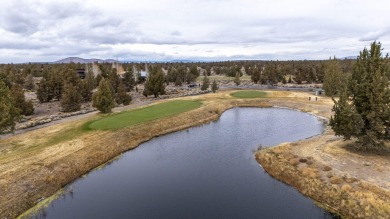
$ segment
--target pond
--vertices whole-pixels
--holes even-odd
[[[34,217],[45,218],[186,218],[333,218],[330,214],[315,205],[311,199],[305,197],[294,189],[270,177],[261,167],[254,158],[254,152],[259,145],[271,146],[290,141],[295,141],[319,134],[323,131],[323,124],[315,116],[293,110],[273,108],[235,108],[224,112],[219,120],[205,125],[155,138],[124,154],[118,159],[101,169],[93,171],[68,186],[69,191],[56,200]]]

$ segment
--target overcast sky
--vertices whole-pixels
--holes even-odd
[[[113,58],[123,61],[215,60],[252,59],[270,60],[325,59],[333,55],[337,57],[356,56],[358,52],[375,40],[381,41],[386,53],[390,50],[390,2],[386,0],[373,0],[369,1],[357,0],[232,0],[106,0],[65,1],[59,0],[20,0],[16,1],[0,0],[0,63],[19,62],[54,61],[71,56],[86,58]]]

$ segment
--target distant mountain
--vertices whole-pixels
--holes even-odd
[[[83,64],[88,63],[92,63],[96,62],[101,63],[105,62],[106,64],[107,62],[110,63],[117,62],[117,60],[111,59],[98,59],[94,58],[90,59],[85,59],[77,57],[70,57],[63,59],[54,62],[52,62],[57,64],[62,63],[79,63]]]

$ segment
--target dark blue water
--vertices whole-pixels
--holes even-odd
[[[270,146],[289,141],[294,141],[322,133],[322,124],[316,117],[300,112],[284,109],[235,108],[225,112],[218,121],[199,127],[189,129],[153,139],[126,153],[119,159],[100,170],[94,171],[68,186],[71,191],[53,202],[36,217],[55,218],[201,218],[332,218],[329,214],[315,205],[313,201],[303,196],[294,189],[270,177],[259,165],[254,158],[254,151],[259,145]]]

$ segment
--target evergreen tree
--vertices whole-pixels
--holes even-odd
[[[235,76],[234,83],[237,85],[235,86],[239,86],[241,82],[240,75],[240,74],[238,71]]]
[[[133,90],[134,84],[135,86],[135,81],[133,72],[130,70],[129,70],[124,73],[122,81],[125,86],[127,92],[131,92],[129,91]]]
[[[91,84],[86,80],[82,80],[79,85],[79,91],[82,100],[87,102],[92,100],[92,93],[93,87],[91,90]]]
[[[252,72],[251,79],[256,85],[260,80],[261,76],[261,71],[257,68],[253,68],[251,74]]]
[[[388,71],[388,56],[382,58],[381,49],[381,44],[376,42],[372,42],[370,50],[364,49],[360,54],[355,65],[348,88],[343,91],[339,100],[334,100],[335,104],[332,110],[336,113],[331,117],[330,124],[336,135],[344,136],[345,139],[349,139],[356,136],[357,140],[356,148],[363,150],[372,150],[379,149],[384,147],[384,141],[390,141],[390,102],[389,79],[387,75]]]
[[[49,85],[49,83],[44,77],[40,82],[38,86],[37,92],[37,96],[38,100],[42,103],[51,101],[53,99],[53,95]]]
[[[92,92],[96,87],[96,80],[92,71],[90,70],[89,70],[86,75],[85,79],[84,80],[87,85],[89,91]]]
[[[164,76],[161,70],[157,67],[152,67],[149,76],[145,84],[145,88],[143,94],[146,96],[153,94],[154,96],[155,97],[159,97],[157,96],[165,94],[164,77]]]
[[[53,71],[48,73],[47,86],[47,90],[49,98],[48,102],[49,101],[53,99],[55,99],[60,100],[62,96],[64,81],[67,82],[68,80],[70,81],[79,79],[75,72],[68,70],[68,71],[64,73],[65,72],[59,73],[61,72],[55,72]],[[71,75],[73,72],[77,79],[73,78],[71,78]],[[61,78],[59,74],[64,74],[63,77],[65,78]]]
[[[11,95],[14,102],[14,106],[19,109],[20,113],[27,116],[31,115],[34,113],[34,109],[32,101],[26,101],[24,94],[24,92],[21,86],[17,84],[14,84],[11,89]]]
[[[114,93],[115,95],[118,91],[118,87],[120,82],[119,76],[117,74],[117,69],[115,68],[114,67],[109,75],[109,79],[111,86],[113,95]]]
[[[117,95],[116,96],[116,100],[117,104],[129,105],[129,103],[130,103],[132,99],[130,95],[126,93],[126,86],[121,82],[119,86]]]
[[[177,78],[176,76],[175,85],[176,86],[182,86],[182,79],[179,75]]]
[[[343,73],[340,64],[338,60],[337,61],[335,57],[334,58],[327,61],[324,68],[325,73],[323,85],[323,89],[325,90],[325,94],[328,96],[335,96],[339,94],[340,94],[341,88],[345,86],[346,80],[344,79],[345,77],[341,74]]]
[[[107,80],[103,78],[100,82],[99,84],[98,91],[93,94],[93,106],[103,113],[109,113],[114,106],[114,101],[110,86],[111,86],[110,82]]]
[[[71,83],[67,83],[64,87],[64,91],[63,96],[61,100],[61,106],[63,111],[66,112],[72,112],[80,110],[81,106],[81,96],[79,92],[77,87]]]
[[[211,89],[214,94],[219,88],[217,84],[216,80],[213,80],[213,82],[211,86]]]
[[[30,90],[34,90],[35,86],[33,78],[31,74],[28,74],[25,80],[25,82],[24,86],[26,89],[32,91]]]
[[[15,120],[18,119],[19,115],[19,109],[15,107],[13,103],[14,103],[9,89],[4,82],[0,80],[0,133],[4,133],[8,131],[13,131],[15,126]]]
[[[203,81],[203,85],[202,83],[201,90],[203,91],[208,89],[210,84],[209,80],[207,76],[204,76]]]
[[[283,76],[282,80],[282,84],[286,84],[287,82],[285,78],[285,76]]]

